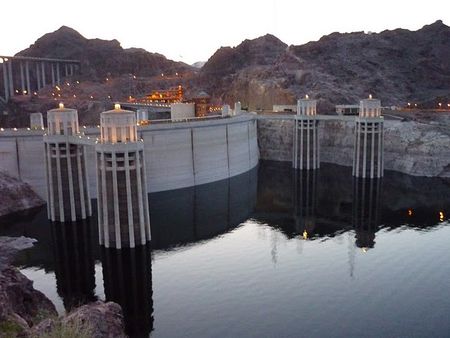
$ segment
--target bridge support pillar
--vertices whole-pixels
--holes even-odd
[[[40,67],[39,63],[36,63],[36,76],[37,86],[37,90],[40,90],[41,88],[41,82]]]
[[[47,187],[48,197],[47,202],[49,219],[55,222],[75,221],[85,219],[92,214],[85,158],[86,158],[84,146],[77,143],[77,138],[76,134],[79,134],[78,117],[77,110],[65,108],[61,103],[59,109],[53,109],[47,112],[48,128],[48,134],[44,136],[47,178]]]
[[[150,224],[146,177],[144,153],[144,143],[137,140],[136,117],[134,112],[121,109],[118,103],[114,110],[101,113],[101,134],[100,143],[96,145],[97,169],[98,213],[99,239],[100,245],[117,249],[128,248],[144,245],[151,240]]]
[[[21,89],[22,93],[20,94],[24,95],[26,91],[25,85],[24,70],[23,62],[20,62],[20,71]]]
[[[46,86],[46,82],[45,67],[45,62],[43,62],[41,63],[42,77],[42,87],[45,87]]]
[[[30,77],[29,63],[27,60],[25,63],[25,73],[26,81],[27,95],[31,95]]]
[[[4,91],[5,101],[8,101],[9,99],[9,88],[8,77],[8,73],[6,61],[5,60],[2,64],[3,75],[4,87]]]
[[[55,69],[55,64],[53,63],[49,64],[51,65],[51,75],[52,83],[52,87],[55,87],[55,71],[54,67]]]
[[[364,178],[379,178],[383,176],[384,166],[384,158],[383,153],[384,149],[383,134],[383,123],[384,119],[381,115],[381,105],[379,100],[370,98],[362,101],[361,99],[359,116],[356,118],[355,131],[355,140],[353,164],[353,176]]]
[[[9,86],[9,95],[10,97],[14,96],[14,83],[12,69],[12,60],[10,59],[7,64],[8,64],[8,68],[9,82],[8,80]]]
[[[58,61],[56,64],[56,81],[58,86],[62,85],[61,84],[60,69],[60,65]]]
[[[293,149],[293,168],[302,170],[319,169],[320,167],[319,146],[318,121],[316,118],[316,100],[311,100],[307,95],[306,98],[298,100],[297,109],[297,114],[294,120]]]

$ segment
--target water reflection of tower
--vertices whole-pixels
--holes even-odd
[[[92,241],[91,227],[88,220],[84,220],[73,223],[52,223],[52,235],[55,265],[55,271],[57,286],[57,291],[63,300],[64,305],[67,311],[77,306],[96,300],[95,293],[95,268]]]
[[[136,247],[132,249],[128,248],[124,248],[120,250],[104,248],[101,248],[105,297],[107,301],[114,301],[121,305],[124,315],[127,334],[131,337],[148,337],[153,328],[153,311],[152,288],[151,253],[150,245]]]
[[[305,170],[303,171],[298,171],[294,172],[294,195],[293,199],[294,203],[294,208],[295,230],[298,233],[302,233],[305,238],[311,235],[314,231],[316,223],[315,216],[316,218],[317,196],[317,170]]]
[[[380,212],[381,204],[380,199],[382,184],[382,179],[366,179],[354,178],[353,183],[353,225],[356,235],[356,246],[365,250],[374,247],[375,241],[375,234],[378,229],[380,218]]]

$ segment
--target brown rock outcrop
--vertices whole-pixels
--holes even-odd
[[[0,194],[1,198],[0,207],[0,216],[43,205],[45,202],[33,191],[29,185],[5,174],[0,171]]]

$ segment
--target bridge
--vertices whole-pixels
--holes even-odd
[[[29,96],[49,84],[53,86],[61,85],[62,78],[72,76],[80,70],[80,60],[49,58],[22,56],[8,56],[0,55],[0,80],[3,96],[0,93],[0,101],[7,103],[14,95],[25,95]]]

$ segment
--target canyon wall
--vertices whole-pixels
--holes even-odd
[[[429,176],[450,177],[450,129],[431,124],[427,124],[413,121],[385,120],[384,125],[384,158],[385,170],[392,170],[416,176]],[[321,162],[332,163],[347,166],[352,166],[354,143],[354,122],[348,121],[321,121],[319,130],[320,148],[320,156]],[[281,161],[292,161],[293,119],[274,119],[263,117],[258,120],[258,140],[261,159]]]

